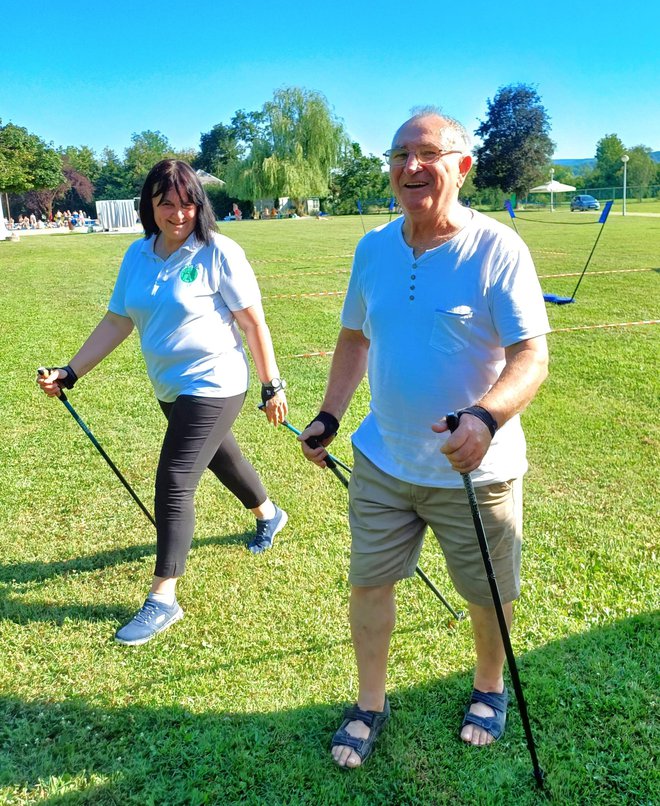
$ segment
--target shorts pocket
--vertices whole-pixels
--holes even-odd
[[[461,306],[452,310],[436,310],[434,316],[434,322],[430,340],[430,346],[445,354],[455,353],[463,349],[468,345],[469,339],[470,321],[473,315],[473,311],[466,306]]]

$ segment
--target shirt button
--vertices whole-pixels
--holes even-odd
[[[415,290],[415,285],[411,285],[410,288],[410,290]]]
[[[414,295],[410,295],[409,299],[412,301],[413,299],[414,301]]]
[[[417,268],[417,264],[415,262],[413,265],[412,263],[412,268],[415,269]]]
[[[416,279],[416,275],[412,274],[410,278],[411,280],[415,280]]]

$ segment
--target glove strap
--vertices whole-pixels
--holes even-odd
[[[476,417],[484,423],[488,429],[492,439],[498,429],[498,425],[495,419],[487,409],[478,405],[474,405],[459,410],[455,413],[459,420],[462,415],[467,413]]]

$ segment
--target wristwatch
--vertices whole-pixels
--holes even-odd
[[[287,385],[285,380],[280,378],[275,377],[266,383],[262,384],[263,387],[268,390],[273,392],[273,394],[285,389]]]

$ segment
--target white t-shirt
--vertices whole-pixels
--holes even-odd
[[[249,382],[248,365],[240,334],[232,313],[259,303],[260,293],[254,273],[241,247],[224,235],[214,234],[210,246],[204,245],[192,234],[178,251],[163,260],[154,253],[155,237],[134,242],[125,254],[108,307],[111,312],[130,318],[138,330],[148,374],[158,399],[165,402],[172,402],[181,394],[209,397],[230,397],[246,391]]]
[[[344,327],[362,331],[369,340],[368,374],[371,390],[370,412],[353,436],[353,444],[385,473],[410,483],[433,487],[461,487],[462,479],[439,449],[448,435],[431,432],[431,425],[448,413],[476,403],[497,380],[505,365],[504,347],[547,333],[550,329],[540,287],[529,251],[513,230],[475,211],[471,222],[448,242],[416,258],[402,236],[403,217],[368,233],[358,244],[342,313]],[[498,430],[479,469],[471,474],[476,485],[519,478],[526,470],[526,446],[518,415]]]

